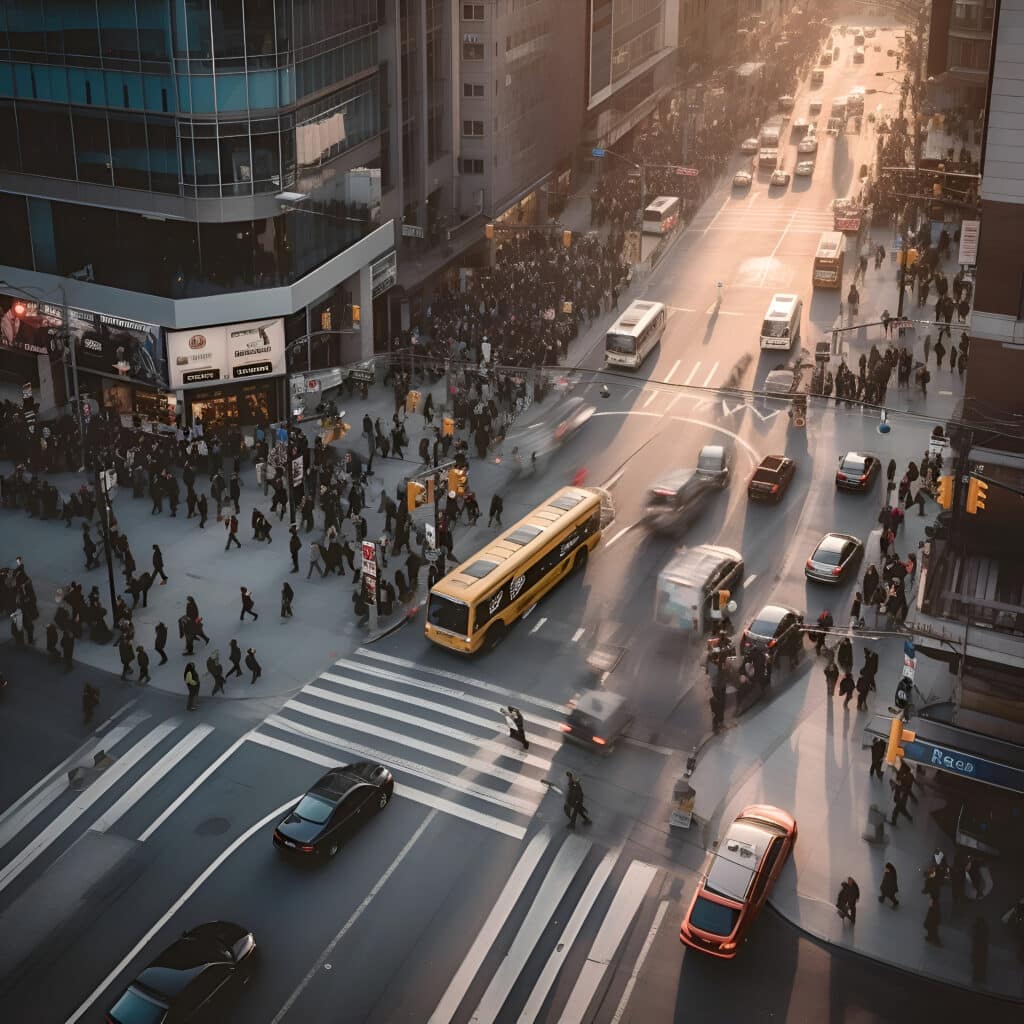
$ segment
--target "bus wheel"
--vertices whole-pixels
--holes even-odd
[[[493,651],[501,642],[504,638],[506,631],[504,623],[498,622],[489,629],[485,640],[484,649],[487,651]]]
[[[585,569],[587,564],[589,553],[589,549],[585,547],[576,554],[573,566],[573,570],[577,572],[583,572]]]

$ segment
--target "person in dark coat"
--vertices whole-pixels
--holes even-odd
[[[228,672],[226,678],[236,675],[241,676],[242,672],[241,667],[242,653],[236,639],[231,638],[229,648],[229,657],[232,667]]]
[[[582,816],[585,824],[591,824],[591,819],[584,805],[584,794],[581,782],[571,771],[567,771],[567,790],[564,810],[569,820],[566,827],[574,829],[577,817]]]
[[[488,526],[489,528],[496,520],[498,527],[502,526],[501,516],[503,509],[503,500],[500,495],[496,494],[492,496],[490,504]]]
[[[352,596],[353,608],[358,618],[357,625],[360,627],[366,626],[369,622],[370,612],[369,606],[364,595],[363,587],[359,586],[353,592]]]
[[[200,686],[198,673],[193,662],[188,662],[183,673],[183,677],[188,693],[186,710],[191,711],[196,710]]]
[[[152,552],[153,580],[158,574],[161,578],[161,585],[164,585],[169,581],[164,569],[164,562],[161,550],[157,544],[152,544]]]
[[[246,614],[251,615],[254,621],[258,620],[258,614],[254,610],[254,600],[250,592],[244,587],[240,587],[241,601],[240,621],[243,621]]]
[[[122,664],[122,669],[121,678],[125,680],[132,670],[131,666],[134,660],[134,649],[132,645],[125,636],[122,636],[119,642],[119,653]]]
[[[898,908],[899,902],[897,898],[898,888],[898,881],[896,869],[892,863],[887,862],[885,865],[882,879],[879,890],[879,902],[882,903],[887,899],[891,901],[893,909]]]
[[[46,628],[46,648],[50,662],[56,662],[60,660],[59,642],[60,638],[56,624],[52,621]]]
[[[240,514],[240,481],[237,473],[233,473],[230,480],[229,487],[229,497],[234,506],[235,514]]]
[[[281,598],[281,610],[280,614],[282,618],[289,617],[293,617],[292,603],[294,598],[294,593],[292,588],[286,580],[282,585]]]
[[[199,495],[197,504],[199,519],[199,527],[204,529],[208,518],[208,501],[205,492]]]
[[[406,559],[406,568],[408,573],[409,585],[413,591],[418,587],[418,575],[423,563],[421,556],[414,550],[411,549]]]
[[[225,551],[227,551],[233,542],[240,550],[240,543],[237,538],[239,523],[236,515],[231,515],[225,519],[225,525],[227,533],[227,542],[225,546]]]
[[[869,774],[869,778],[877,777],[880,781],[884,779],[883,772],[883,766],[886,750],[886,741],[880,737],[876,737],[872,742],[871,749],[871,764]]]
[[[214,684],[211,696],[224,691],[225,685],[225,678],[224,673],[219,656],[219,651],[215,650],[207,659],[206,666]]]
[[[870,691],[875,688],[875,683],[873,677],[863,668],[858,676],[856,684],[857,700],[857,710],[868,710],[867,698]]]
[[[262,672],[262,668],[255,655],[254,648],[249,648],[246,653],[245,662],[246,667],[250,670],[252,676],[250,684],[254,686],[256,682],[261,676]]]
[[[297,528],[293,525],[290,529],[289,550],[292,561],[292,567],[290,571],[293,573],[299,572],[299,564],[298,557],[301,550],[302,544],[301,540],[298,535]]]
[[[851,876],[842,883],[836,901],[837,914],[843,919],[849,918],[852,925],[856,923],[856,905],[860,895],[857,883]]]
[[[849,671],[845,671],[842,676],[839,683],[839,695],[845,698],[843,704],[844,709],[848,709],[851,700],[855,691],[855,685],[853,677]]]
[[[941,922],[941,916],[938,897],[934,895],[930,900],[928,909],[923,923],[926,933],[926,941],[937,946],[943,946],[938,933],[938,928]]]
[[[151,681],[149,670],[150,660],[148,655],[142,645],[136,646],[136,658],[138,665],[138,684],[142,685]]]

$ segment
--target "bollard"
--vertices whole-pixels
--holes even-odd
[[[873,845],[884,846],[890,841],[885,833],[885,815],[876,804],[871,804],[869,809],[867,826],[862,835],[863,839]]]

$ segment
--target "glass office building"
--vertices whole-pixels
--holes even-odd
[[[65,309],[144,326],[164,344],[175,333],[281,317],[286,342],[319,331],[333,331],[337,343],[317,346],[320,362],[350,360],[372,350],[372,267],[393,249],[393,226],[380,218],[380,142],[383,131],[376,0],[9,0],[0,7],[0,213],[4,241],[0,253],[0,304],[37,299],[24,320]],[[364,315],[353,322],[353,305]]]

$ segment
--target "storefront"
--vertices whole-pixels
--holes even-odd
[[[248,426],[280,420],[283,412],[279,393],[285,370],[285,334],[283,317],[237,324],[207,327],[189,331],[167,332],[167,344],[171,386],[181,394],[184,424],[191,425],[199,418],[208,430]]]

